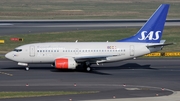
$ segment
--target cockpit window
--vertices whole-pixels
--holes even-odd
[[[12,51],[20,52],[23,50],[21,49],[15,49]]]

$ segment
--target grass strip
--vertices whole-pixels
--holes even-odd
[[[114,42],[117,40],[122,39],[133,35],[140,29],[138,28],[120,28],[116,29],[98,30],[84,31],[80,31],[62,32],[49,32],[45,33],[27,34],[20,34],[4,36],[0,36],[1,41],[2,40],[6,40],[4,44],[0,44],[0,54],[4,54],[12,50],[16,47],[22,45],[31,43],[44,42],[75,42],[77,39],[79,43],[80,42],[104,42],[108,41],[110,42]],[[160,52],[167,52],[180,51],[180,37],[179,33],[180,31],[180,27],[166,27],[163,34],[162,39],[165,39],[167,43],[173,42],[177,44],[173,45],[167,46]],[[10,38],[11,38],[14,37],[23,38],[23,41],[21,42],[11,41]]]
[[[169,4],[171,5],[168,16],[170,18],[180,18],[180,11],[179,9],[180,5],[180,1],[178,0],[32,0],[0,0],[0,11],[1,9],[0,15],[0,19],[30,19],[129,19],[133,18],[134,19],[141,18],[146,19],[157,9],[160,4],[165,3]]]
[[[94,93],[98,93],[98,91],[77,91],[79,92],[75,91],[23,91],[21,92],[0,92],[0,99],[11,98],[22,98],[31,97],[35,97],[50,96],[64,95],[79,94],[87,94]]]

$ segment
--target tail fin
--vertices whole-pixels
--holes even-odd
[[[134,42],[149,43],[160,43],[161,38],[163,33],[164,26],[166,19],[169,7],[169,4],[161,4],[159,7],[154,13],[148,20],[144,25],[135,35],[128,38],[122,39],[123,40],[118,40],[118,42]]]

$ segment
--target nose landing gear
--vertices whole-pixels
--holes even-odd
[[[29,71],[29,67],[28,66],[24,69],[27,71]]]
[[[18,62],[18,65],[27,67],[25,69],[27,72],[29,69],[28,63],[24,63]]]

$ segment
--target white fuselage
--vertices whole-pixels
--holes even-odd
[[[148,43],[142,43],[122,42],[63,42],[53,42],[49,43],[41,43],[29,44],[18,47],[15,49],[21,49],[21,51],[12,51],[7,54],[6,53],[6,57],[14,61],[22,63],[54,63],[54,62],[57,58],[70,57],[74,58],[75,60],[82,59],[87,59],[100,58],[102,58],[98,60],[96,59],[96,63],[107,62],[119,61],[129,59],[135,58],[149,53],[161,50],[162,47],[149,48],[145,47],[150,44]]]

